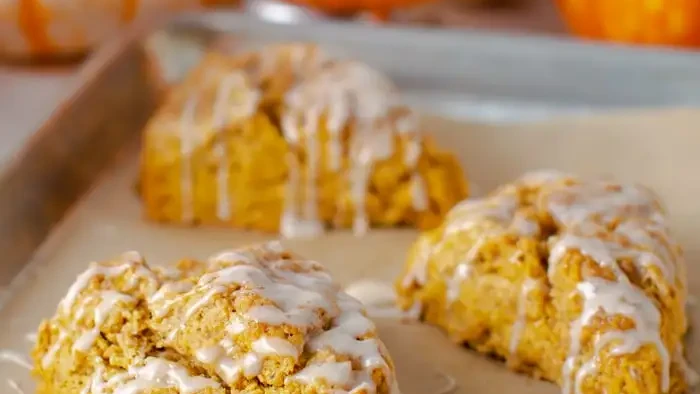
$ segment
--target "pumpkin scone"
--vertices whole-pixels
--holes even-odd
[[[378,337],[374,323],[367,318],[360,303],[343,292],[319,263],[301,258],[283,249],[279,243],[273,242],[218,254],[206,262],[183,261],[171,269],[150,268],[137,253],[129,253],[114,261],[94,264],[77,279],[59,305],[56,315],[41,324],[33,356],[39,393],[150,394],[282,393],[286,394],[345,393],[365,394],[398,392],[393,363],[385,347]]]
[[[504,360],[514,370],[559,383],[564,393],[687,393],[690,379],[683,355],[683,338],[687,330],[685,268],[682,252],[669,233],[663,208],[657,197],[645,187],[601,181],[588,181],[554,171],[528,174],[482,199],[463,201],[449,213],[441,227],[423,234],[411,249],[405,271],[395,284],[402,308],[419,307],[424,320],[443,328],[454,341]]]
[[[370,227],[410,225],[423,229],[435,227],[454,204],[466,197],[467,188],[463,173],[455,157],[437,147],[429,135],[423,133],[416,115],[402,103],[398,90],[384,75],[362,63],[332,58],[313,45],[292,43],[266,47],[258,51],[235,55],[210,54],[170,94],[145,129],[141,175],[141,191],[147,217],[151,220],[189,225],[209,224],[277,232],[289,237],[316,235],[328,227],[353,228],[359,235]]]

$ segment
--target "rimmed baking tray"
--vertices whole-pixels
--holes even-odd
[[[89,260],[107,258],[127,249],[141,249],[155,264],[185,256],[203,257],[214,250],[274,237],[269,234],[246,233],[233,230],[166,228],[142,221],[135,189],[139,133],[156,106],[165,81],[174,81],[197,60],[206,46],[253,45],[270,41],[313,40],[333,50],[367,62],[385,71],[398,83],[411,102],[424,111],[469,121],[461,124],[429,116],[426,124],[444,144],[455,149],[475,184],[489,188],[529,168],[556,167],[589,175],[612,175],[624,180],[641,180],[656,188],[671,206],[681,207],[673,219],[691,256],[698,256],[691,230],[700,217],[691,197],[700,194],[700,180],[694,168],[700,165],[695,150],[699,138],[691,127],[700,121],[700,114],[693,111],[593,120],[542,121],[555,116],[635,108],[666,107],[700,103],[700,69],[697,54],[680,52],[618,48],[543,38],[524,38],[460,31],[444,31],[321,24],[290,26],[268,24],[233,13],[188,14],[154,28],[140,27],[95,55],[84,68],[79,86],[3,172],[0,181],[0,247],[2,251],[0,321],[5,322],[0,338],[0,349],[27,350],[22,338],[44,317],[50,316],[67,286]],[[441,335],[431,328],[383,323],[381,330],[393,332],[389,346],[396,349],[399,368],[408,381],[407,393],[438,392],[446,372],[458,381],[457,392],[504,392],[517,386],[524,393],[556,392],[551,386],[512,375],[503,368],[450,345]],[[342,283],[368,276],[390,280],[399,269],[406,249],[416,235],[412,230],[377,231],[360,240],[340,231],[318,240],[289,242],[293,247],[328,264]],[[479,372],[496,380],[487,388],[460,374],[472,365],[478,365]],[[29,388],[31,384],[12,365],[0,364],[0,386],[10,376]],[[399,344],[405,340],[427,355],[415,358]],[[537,121],[528,127],[503,123]],[[697,288],[697,277],[690,275],[691,290]],[[426,367],[426,363],[441,364],[441,371]],[[439,349],[441,356],[431,355],[431,349]],[[338,249],[358,252],[339,254]],[[501,123],[485,127],[484,122]]]

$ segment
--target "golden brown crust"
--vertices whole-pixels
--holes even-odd
[[[384,78],[365,65],[331,59],[309,44],[291,44],[271,47],[234,57],[211,54],[172,92],[164,105],[151,120],[145,130],[141,175],[142,193],[146,216],[151,220],[188,224],[215,224],[269,231],[284,231],[283,215],[293,213],[296,219],[319,222],[320,226],[353,227],[365,216],[368,226],[412,225],[425,229],[436,226],[447,211],[468,193],[463,173],[455,157],[437,148],[429,136],[421,136],[405,106],[390,103],[394,96],[390,88],[382,89],[362,81]],[[348,100],[356,100],[359,95],[377,99],[377,108],[387,106],[386,111],[375,114],[371,125],[363,126],[361,116]],[[358,167],[359,148],[371,150],[370,173],[365,179]],[[298,128],[294,137],[287,131],[291,128]],[[401,131],[408,125],[417,130]],[[353,83],[360,87],[354,90],[348,87]],[[390,149],[389,156],[378,151]],[[297,100],[288,99],[296,94]]]
[[[70,394],[81,392],[126,392],[219,394],[242,391],[293,394],[326,392],[397,393],[393,363],[377,335],[375,326],[365,315],[360,303],[343,293],[320,264],[291,254],[275,242],[218,254],[207,263],[185,260],[168,269],[151,268],[136,254],[128,254],[117,260],[93,265],[81,275],[61,302],[55,317],[41,323],[33,356],[39,393]]]
[[[687,326],[684,308],[686,293],[682,253],[669,234],[661,204],[653,193],[643,187],[602,182],[586,182],[564,174],[533,173],[499,189],[485,199],[465,202],[454,208],[440,228],[422,235],[411,251],[406,270],[397,283],[400,302],[405,309],[416,303],[422,304],[424,320],[443,327],[454,340],[506,360],[510,368],[562,384],[565,393],[676,393],[685,392],[687,384],[681,368],[683,361],[678,355]]]

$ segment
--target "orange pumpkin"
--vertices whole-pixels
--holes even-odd
[[[18,58],[81,54],[109,37],[138,17],[148,14],[159,14],[204,6],[214,5],[233,1],[225,0],[78,0],[0,0],[0,56],[8,56]]]
[[[627,43],[689,47],[700,46],[700,0],[557,0],[558,5],[566,21],[573,33],[585,38],[604,40]]]

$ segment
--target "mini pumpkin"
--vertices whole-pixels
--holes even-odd
[[[9,0],[0,2],[0,56],[16,58],[65,56],[81,54],[108,38],[137,18],[149,14],[162,14],[205,6],[221,5],[223,3],[233,3],[233,0],[165,0],[161,1],[139,0],[64,0],[60,1],[40,0]]]
[[[700,0],[557,0],[558,5],[565,19],[573,33],[585,38],[627,43],[687,47],[700,47]]]

